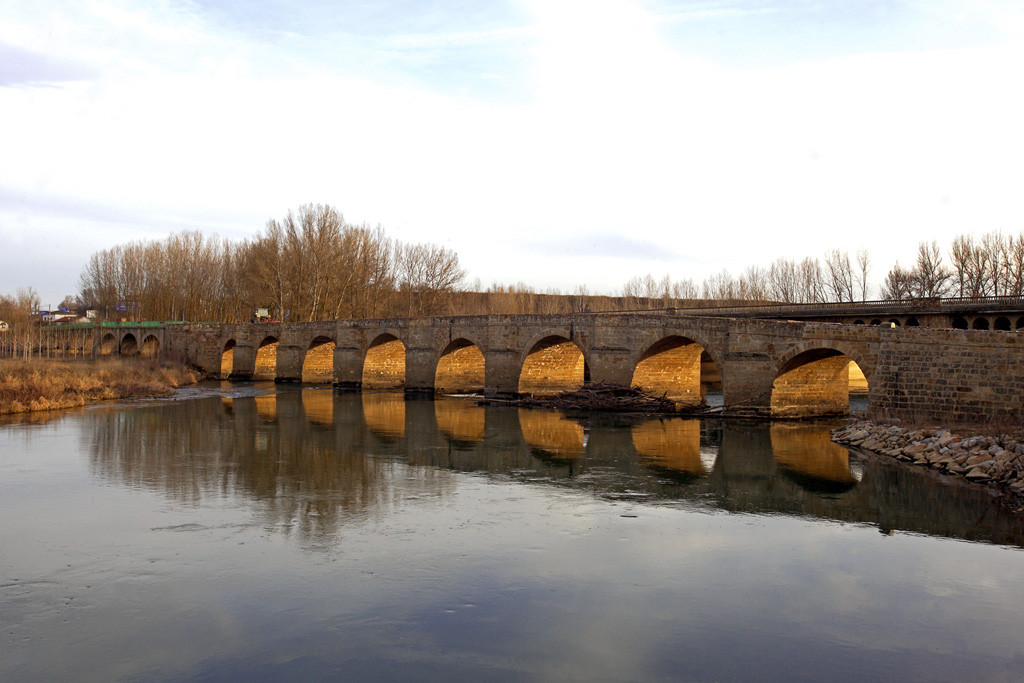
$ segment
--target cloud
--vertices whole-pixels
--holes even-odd
[[[216,13],[197,5],[51,2],[18,6],[0,28],[0,42],[14,65],[0,68],[18,82],[46,82],[52,87],[0,87],[4,125],[20,134],[5,140],[0,204],[36,223],[51,219],[54,231],[79,221],[79,232],[108,222],[140,232],[182,225],[241,236],[304,202],[331,202],[352,221],[379,224],[402,240],[438,242],[456,250],[475,274],[570,288],[587,278],[592,288],[617,289],[625,279],[609,263],[643,273],[645,260],[694,280],[727,268],[733,273],[783,257],[821,256],[826,249],[870,247],[881,271],[925,238],[945,241],[959,232],[1020,229],[1024,96],[1014,85],[1023,50],[1009,38],[970,48],[884,51],[855,31],[841,30],[842,48],[824,60],[803,35],[812,17],[772,3],[709,3],[690,9],[701,21],[671,21],[671,6],[610,0],[525,3],[468,21],[448,4],[391,19],[376,6],[354,4],[339,18],[317,3],[247,20],[242,5]],[[726,54],[746,46],[749,37],[759,49],[785,43],[801,58],[735,65]],[[701,26],[701,47],[665,30],[665,24]],[[911,35],[919,11],[901,16],[894,34]],[[844,5],[817,4],[828,17],[842,17]],[[58,82],[67,67],[89,78]],[[266,41],[282,12],[291,18]],[[939,15],[949,18],[959,3],[946,2]],[[522,264],[508,264],[509,253],[527,256]],[[557,253],[560,266],[541,255]]]
[[[542,241],[531,244],[529,250],[573,258],[598,257],[617,259],[637,259],[656,262],[669,261],[681,258],[671,246],[629,237],[611,232],[577,235],[571,238],[546,242]]]
[[[80,65],[51,58],[45,55],[0,42],[0,87],[53,84],[93,78],[96,73]]]
[[[519,42],[532,39],[537,35],[533,27],[523,26],[484,30],[411,34],[399,34],[385,37],[380,41],[383,47],[403,50],[420,49],[455,48],[480,45],[492,45],[498,43]]]

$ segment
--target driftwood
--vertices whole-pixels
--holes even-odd
[[[664,396],[656,396],[645,392],[640,388],[601,383],[585,385],[574,391],[566,391],[552,397],[541,397],[510,399],[486,399],[481,403],[490,404],[506,404],[527,407],[539,407],[559,409],[565,411],[584,412],[597,411],[626,413],[685,414],[700,414],[707,410],[707,406],[694,406],[680,405]]]

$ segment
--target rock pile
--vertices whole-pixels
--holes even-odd
[[[1017,505],[1024,501],[1024,443],[1008,435],[962,437],[945,430],[909,429],[863,421],[859,421],[832,431],[832,441],[897,458],[902,461],[930,467],[950,474],[963,476],[969,480],[989,485],[1012,497]]]

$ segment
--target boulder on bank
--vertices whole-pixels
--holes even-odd
[[[960,437],[944,429],[929,430],[913,429],[864,421],[856,421],[832,431],[832,440],[837,443],[853,446],[931,468],[993,487],[1019,510],[1024,510],[1024,446],[1009,435]]]

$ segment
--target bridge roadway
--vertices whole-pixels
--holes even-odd
[[[140,338],[157,337],[161,351],[184,359],[212,375],[240,379],[321,382],[352,388],[405,388],[407,392],[482,392],[488,395],[549,394],[596,382],[640,386],[683,403],[699,403],[710,384],[722,387],[726,414],[742,417],[799,417],[840,414],[848,410],[850,361],[856,364],[867,380],[869,413],[874,418],[957,424],[1019,425],[1024,412],[1024,335],[1014,332],[855,325],[696,316],[659,312],[641,313],[441,317],[272,324],[189,324],[133,329],[130,324],[97,330],[96,348],[138,348]]]
[[[895,301],[891,300],[795,304],[750,304],[704,308],[675,308],[676,313],[686,315],[703,315],[717,317],[747,317],[782,320],[798,320],[854,324],[1010,331],[1024,329],[1024,297],[1018,296],[983,297],[919,298]]]

